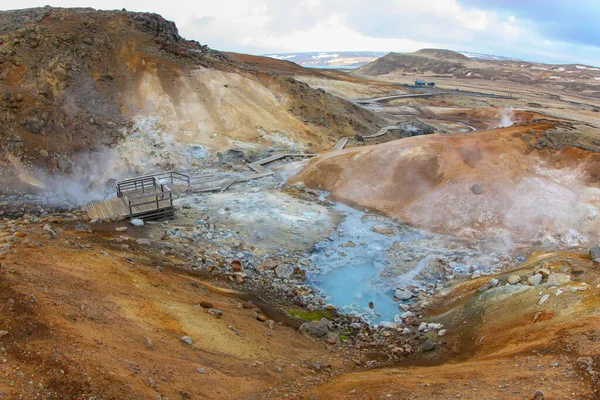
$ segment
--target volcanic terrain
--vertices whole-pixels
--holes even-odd
[[[389,54],[352,72],[309,69],[285,60],[219,51],[180,36],[174,23],[149,13],[47,7],[0,13],[0,399],[516,399],[598,399],[600,362],[599,298],[600,290],[600,114],[595,67],[470,58],[450,50],[425,49],[412,54]],[[120,179],[174,170],[178,172],[146,177],[172,196],[175,214],[159,220],[131,218],[123,214],[94,218],[92,206],[118,200],[115,186]],[[435,82],[436,86],[414,86],[421,79]]]

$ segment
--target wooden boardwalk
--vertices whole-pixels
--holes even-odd
[[[183,196],[195,193],[227,190],[232,184],[273,175],[274,174],[262,165],[287,157],[312,157],[316,154],[278,153],[247,165],[255,172],[238,177],[228,178],[221,178],[212,174],[191,177],[177,171],[171,171],[132,178],[117,183],[117,198],[88,204],[85,209],[91,219],[97,219],[129,217],[138,217],[144,219],[168,217],[173,215],[173,193]],[[165,180],[170,182],[171,189],[160,182]]]

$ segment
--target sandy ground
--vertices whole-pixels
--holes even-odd
[[[340,366],[340,358],[334,353],[328,353],[324,344],[299,334],[292,328],[275,324],[274,329],[256,319],[255,309],[244,309],[246,295],[219,287],[185,271],[186,267],[175,255],[155,256],[133,244],[129,249],[122,248],[137,233],[93,235],[72,231],[72,225],[56,224],[60,238],[49,240],[36,234],[39,228],[29,226],[26,230],[31,232],[24,240],[32,243],[15,243],[11,252],[1,260],[0,279],[0,329],[9,332],[1,338],[0,398],[110,398],[202,398],[225,399],[253,398],[273,387],[285,388],[290,393],[307,383],[320,380],[308,367],[313,360]],[[223,310],[222,318],[213,317],[199,303]],[[193,342],[190,346],[179,339],[189,335]],[[0,234],[0,239],[6,239],[7,234]]]

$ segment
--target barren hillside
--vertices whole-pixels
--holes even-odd
[[[557,65],[532,62],[509,60],[485,60],[467,57],[462,54],[450,50],[434,49],[423,49],[413,53],[390,53],[356,70],[353,74],[360,76],[381,77],[392,81],[400,76],[414,76],[416,80],[425,77],[442,77],[473,81],[506,81],[526,85],[542,85],[551,88],[557,92],[564,91],[570,93],[585,93],[592,97],[598,98],[600,93],[600,68],[579,64],[571,64]]]
[[[3,150],[1,165],[8,166],[8,154],[25,166],[34,164],[54,173],[70,173],[79,154],[107,147],[117,148],[119,157],[138,169],[150,169],[170,165],[185,169],[187,160],[181,160],[164,147],[164,142],[177,143],[179,152],[189,148],[190,157],[200,158],[228,148],[274,148],[314,151],[331,147],[337,137],[369,132],[377,129],[380,118],[343,100],[316,90],[284,74],[299,72],[283,70],[273,74],[255,68],[245,60],[235,61],[226,55],[193,41],[183,40],[174,24],[154,14],[86,9],[47,8],[1,12],[0,61],[0,145]]]

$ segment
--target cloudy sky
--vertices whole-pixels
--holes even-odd
[[[386,51],[407,52],[426,47],[444,48],[508,56],[529,60],[552,62],[574,62],[600,65],[600,0],[559,1],[553,0],[194,0],[0,0],[0,9],[22,8],[47,5],[67,7],[80,6],[108,9],[122,9],[156,12],[176,22],[182,35],[216,49],[257,54],[317,51]]]

